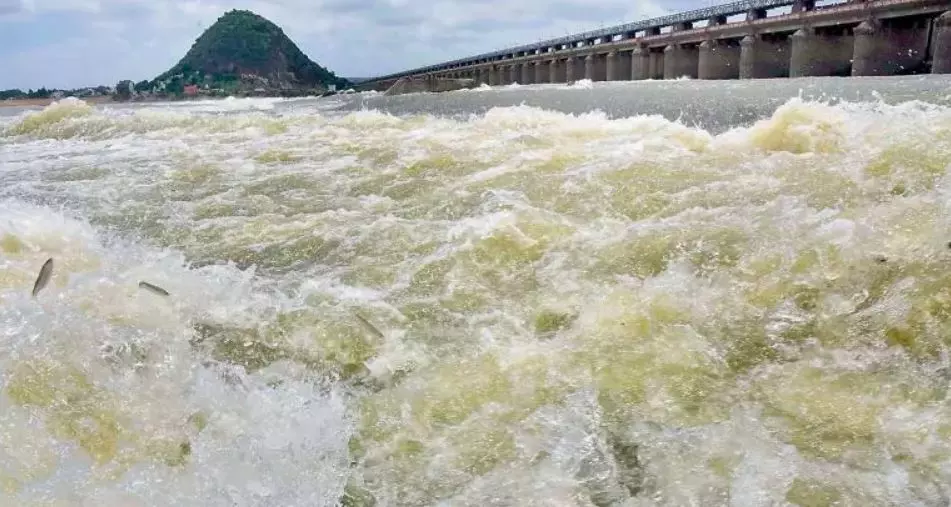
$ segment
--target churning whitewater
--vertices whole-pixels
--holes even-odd
[[[0,117],[0,504],[22,506],[579,506],[941,506],[951,499],[951,359],[951,107],[941,101],[825,101],[793,96],[755,120],[714,128],[653,114],[570,113],[530,104],[497,105],[467,114],[395,113],[374,107],[339,109],[335,100],[230,99],[226,101],[93,107],[71,98],[40,109]],[[524,88],[444,94],[438,100],[477,100],[479,96],[543,93]],[[35,298],[30,291],[46,259],[54,258],[52,277]],[[633,83],[663,91],[667,83]]]

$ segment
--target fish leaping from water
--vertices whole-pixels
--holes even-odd
[[[144,281],[140,281],[138,285],[142,288],[159,295],[164,296],[169,296],[169,292],[162,288],[152,284]]]
[[[371,323],[364,317],[358,313],[354,312],[354,314],[364,328],[366,330],[377,337],[381,339],[385,338],[385,335],[375,326]]]
[[[53,269],[53,258],[49,258],[43,265],[34,284],[32,291],[32,297],[36,297],[39,292],[47,285],[51,277]]]

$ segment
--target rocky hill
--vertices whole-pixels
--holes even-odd
[[[234,9],[224,14],[196,40],[185,56],[172,68],[155,79],[151,84],[170,93],[180,93],[182,88],[189,85],[198,85],[205,89],[222,89],[229,92],[239,90],[258,90],[275,91],[328,89],[328,85],[336,85],[337,89],[349,87],[349,82],[309,59],[284,33],[281,28],[268,20],[250,11]]]

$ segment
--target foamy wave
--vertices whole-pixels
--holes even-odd
[[[755,122],[719,133],[651,114],[612,119],[602,111],[574,114],[521,105],[458,118],[364,110],[349,113],[321,112],[308,101],[281,104],[280,110],[215,115],[196,109],[90,112],[2,140],[3,192],[35,201],[59,200],[88,217],[93,227],[44,208],[12,201],[0,214],[2,344],[4,385],[5,451],[16,481],[47,480],[90,501],[119,501],[124,486],[146,504],[158,495],[257,505],[330,504],[344,486],[351,504],[482,504],[496,502],[709,504],[725,499],[746,503],[941,504],[949,466],[944,396],[951,226],[951,108],[919,102],[821,102],[795,98]],[[127,452],[135,466],[86,488],[68,472],[105,473],[82,460],[109,455],[109,433],[82,433],[84,425],[36,426],[31,420],[76,422],[48,402],[50,392],[78,397],[80,409],[135,436]],[[27,297],[34,275],[49,252],[64,263],[39,299]],[[55,431],[74,431],[66,459],[52,450]],[[164,299],[134,286],[142,278],[167,288],[174,296]],[[193,445],[188,465],[176,465],[175,448],[186,438]],[[98,232],[109,228],[138,239],[123,242]],[[29,439],[42,443],[34,454],[12,444]],[[165,485],[135,486],[145,476]],[[179,424],[190,417],[206,430]],[[188,270],[184,258],[205,267]]]
[[[53,102],[40,111],[25,113],[22,119],[7,129],[4,135],[12,135],[35,134],[50,126],[76,118],[84,117],[92,114],[92,107],[84,101],[71,97],[62,100]]]
[[[221,99],[213,99],[193,101],[166,102],[158,104],[154,108],[183,108],[187,109],[191,112],[224,112],[247,111],[273,111],[277,105],[292,99],[278,98],[270,98],[239,97],[229,96]]]
[[[589,79],[581,79],[575,81],[568,86],[569,88],[588,89],[593,88],[593,81]]]
[[[279,370],[252,374],[226,366],[208,366],[207,358],[190,344],[196,322],[239,322],[274,302],[255,294],[247,275],[228,268],[186,269],[180,254],[143,249],[116,241],[104,242],[91,227],[44,208],[8,200],[0,203],[0,243],[5,261],[0,268],[0,318],[7,324],[0,340],[0,377],[3,381],[0,444],[6,486],[0,494],[10,505],[27,503],[40,489],[52,489],[84,502],[185,504],[196,501],[209,505],[273,505],[334,505],[344,489],[348,424],[342,399],[333,391],[322,391],[305,378],[284,371],[280,387],[268,383]],[[48,287],[34,300],[28,296],[37,268],[48,257],[54,258],[54,274]],[[136,288],[142,279],[170,290],[167,299]],[[277,449],[297,447],[302,454],[291,456]],[[23,441],[30,441],[30,453],[22,452]]]
[[[479,86],[472,88],[462,88],[449,93],[477,93],[481,92],[490,91],[494,88],[485,83],[480,83]]]

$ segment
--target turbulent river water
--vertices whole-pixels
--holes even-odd
[[[361,94],[306,100],[250,99],[93,107],[71,98],[37,110],[0,110],[0,504],[15,506],[634,506],[945,506],[951,494],[951,79],[931,77],[712,82],[682,81],[529,86],[395,97]],[[30,295],[38,270],[52,256],[53,278],[35,298]],[[163,287],[169,296],[139,288],[141,280]]]

